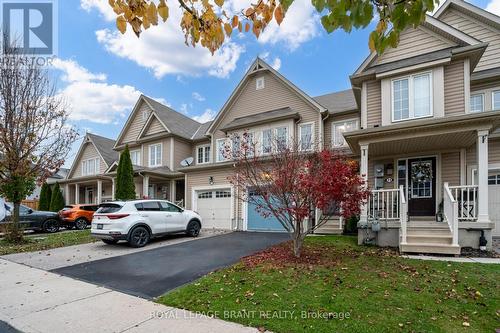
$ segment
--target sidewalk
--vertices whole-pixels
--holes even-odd
[[[442,261],[455,262],[473,263],[492,264],[500,264],[500,258],[479,258],[457,257],[445,257],[437,256],[417,255],[403,255],[402,257],[404,258],[424,260]]]
[[[197,315],[187,311],[161,305],[136,297],[27,266],[0,259],[0,320],[23,332],[45,332],[49,333],[66,332],[179,332],[187,333],[196,332],[258,332],[258,330],[221,320]]]

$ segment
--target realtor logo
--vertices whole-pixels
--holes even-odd
[[[15,48],[18,54],[44,56],[51,56],[55,55],[57,46],[57,38],[56,33],[57,23],[56,0],[0,0],[0,11],[2,38],[3,42],[11,48]]]

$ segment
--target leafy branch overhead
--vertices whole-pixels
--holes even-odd
[[[200,44],[208,49],[213,53],[221,47],[226,37],[230,37],[235,30],[242,32],[252,32],[257,38],[274,19],[280,25],[294,0],[258,0],[247,7],[236,13],[227,13],[223,7],[225,0],[170,0],[174,3],[167,5],[166,0],[108,0],[117,16],[116,24],[118,29],[123,35],[126,31],[129,24],[138,38],[142,31],[159,24],[160,18],[164,23],[169,17],[169,6],[177,5],[181,8],[182,14],[180,25],[185,35],[186,44],[194,46]],[[439,4],[439,0],[311,0],[317,11],[322,15],[321,22],[325,30],[330,34],[340,28],[348,33],[354,28],[365,28],[374,20],[379,21],[375,29],[371,32],[368,43],[370,50],[381,53],[388,47],[394,47],[398,44],[400,32],[410,26],[415,27],[424,21],[426,13],[432,11]]]

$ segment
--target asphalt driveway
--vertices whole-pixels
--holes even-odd
[[[256,252],[289,239],[288,233],[273,233],[235,232],[197,240],[115,257],[59,268],[51,271],[56,273],[85,281],[144,298],[154,298],[217,269],[236,263],[240,258]]]

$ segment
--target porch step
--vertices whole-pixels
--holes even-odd
[[[439,234],[441,235],[435,234],[410,234],[412,235],[407,235],[407,243],[410,244],[422,244],[420,243],[427,244],[452,244],[452,236],[448,234]]]
[[[443,254],[456,255],[460,254],[460,246],[454,246],[450,244],[445,244],[423,243],[409,243],[405,244],[400,244],[400,252],[411,253],[420,253],[439,254]]]
[[[314,233],[319,234],[341,234],[343,230],[341,229],[340,228],[340,223],[339,218],[335,217],[328,219],[323,225],[314,231]]]
[[[408,236],[429,235],[437,235],[435,236],[449,235],[451,236],[450,230],[448,228],[444,229],[440,229],[418,228],[408,228],[407,230],[407,234]]]

